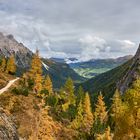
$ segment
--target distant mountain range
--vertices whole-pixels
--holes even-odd
[[[30,68],[31,61],[33,54],[33,52],[31,51],[21,43],[17,42],[12,35],[8,35],[6,36],[1,33],[0,34],[0,57],[8,57],[13,54],[14,54],[16,60],[17,70],[17,75],[21,75],[22,73]],[[51,77],[53,81],[55,89],[56,88],[58,88],[63,85],[67,78],[70,77],[74,80],[75,83],[78,83],[85,80],[86,79],[82,77],[77,74],[69,65],[64,63],[56,62],[53,60],[46,59],[42,58],[42,63],[43,73],[45,74],[49,74]]]
[[[74,69],[74,71],[83,77],[87,78],[91,78],[105,72],[110,70],[124,63],[129,60],[134,56],[131,55],[126,55],[128,56],[121,57],[114,59],[93,59],[88,61],[82,62],[76,62],[79,61],[75,58],[64,59],[56,58],[51,58],[51,60],[53,60],[57,62],[66,63],[68,62],[69,66],[73,69]]]

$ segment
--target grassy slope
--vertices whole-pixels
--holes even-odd
[[[14,118],[14,122],[17,128],[18,133],[21,138],[30,139],[28,138],[33,139],[37,138],[36,134],[37,135],[38,134],[38,139],[46,140],[57,139],[62,140],[69,139],[67,140],[73,139],[74,136],[75,138],[76,133],[72,130],[65,127],[65,125],[55,120],[50,116],[48,114],[48,109],[43,107],[41,104],[41,99],[37,97],[33,94],[31,92],[28,96],[18,95],[17,95],[11,92],[11,90],[15,87],[19,85],[19,84],[18,80],[8,91],[0,96],[0,105],[3,109],[3,110],[9,114],[6,115],[12,116],[10,117]]]
[[[106,103],[107,102],[110,102],[110,100],[112,96],[113,95],[116,88],[116,84],[118,80],[119,81],[124,75],[128,70],[130,65],[132,61],[133,60],[129,60],[129,61],[118,67],[105,73],[99,75],[81,84],[81,85],[84,89],[84,90],[89,92],[93,98],[91,99],[95,100],[95,99],[99,93],[101,91],[103,94],[105,98]]]
[[[6,86],[6,85],[9,81],[10,80],[15,78],[15,77],[5,73],[1,73],[0,71],[0,89]]]

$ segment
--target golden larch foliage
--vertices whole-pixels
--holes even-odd
[[[43,89],[47,90],[49,94],[49,95],[53,93],[53,87],[51,79],[49,75],[48,74],[45,78],[43,85]]]
[[[14,55],[11,55],[8,60],[7,63],[6,72],[12,74],[14,74],[16,71],[16,67]]]

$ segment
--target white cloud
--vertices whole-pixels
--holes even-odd
[[[88,33],[82,29],[74,29],[76,28],[66,23],[60,24],[51,24],[42,19],[38,19],[33,17],[29,15],[15,14],[14,15],[6,12],[0,11],[0,18],[3,20],[0,20],[0,31],[1,31],[7,34],[13,34],[18,41],[22,42],[33,51],[38,47],[40,50],[42,56],[45,57],[58,57],[62,58],[75,57],[79,59],[79,61],[86,61],[91,59],[100,58],[105,58],[116,57],[134,53],[137,47],[135,43],[129,40],[119,40],[111,38],[108,40],[104,38],[99,37],[95,32],[95,35],[91,34],[93,33]]]

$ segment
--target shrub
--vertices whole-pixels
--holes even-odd
[[[58,98],[55,96],[48,96],[46,100],[46,104],[50,106],[55,107],[56,106],[58,102]]]
[[[29,92],[28,88],[17,88],[15,87],[12,91],[13,93],[17,95],[21,95],[28,96]]]

